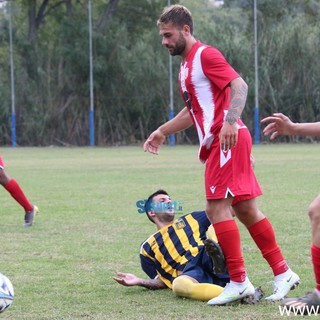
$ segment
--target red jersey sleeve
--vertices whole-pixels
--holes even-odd
[[[204,49],[201,55],[201,60],[203,71],[207,78],[218,87],[222,90],[224,88],[233,80],[241,76],[233,69],[219,50],[213,47],[208,46],[208,47]]]

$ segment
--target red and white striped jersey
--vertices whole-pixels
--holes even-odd
[[[230,65],[219,50],[213,47],[197,41],[190,51],[186,59],[181,62],[179,76],[179,82],[181,94],[190,113],[198,133],[200,145],[199,154],[199,160],[205,163],[210,153],[212,142],[217,139],[230,103],[230,82],[240,76]],[[239,118],[238,125],[245,126]]]

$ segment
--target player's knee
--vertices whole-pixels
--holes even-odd
[[[178,296],[184,297],[188,297],[191,291],[191,286],[192,288],[193,283],[191,280],[183,276],[179,276],[173,281],[172,286],[172,291]]]
[[[0,184],[4,186],[6,185],[8,178],[7,180],[7,176],[3,168],[0,168]]]
[[[313,225],[314,224],[320,224],[320,196],[317,197],[317,198],[313,200],[311,204],[309,206],[308,210],[308,214]]]

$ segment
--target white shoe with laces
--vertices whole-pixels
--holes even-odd
[[[226,286],[220,295],[208,301],[207,305],[224,305],[231,302],[250,296],[253,296],[255,292],[255,288],[254,287],[247,277],[245,281],[242,283],[231,281]]]
[[[273,294],[267,297],[266,296],[266,300],[273,301],[277,301],[283,299],[289,292],[289,291],[294,289],[299,285],[300,281],[300,277],[290,269],[284,273],[277,276],[275,276],[274,285],[274,289]]]

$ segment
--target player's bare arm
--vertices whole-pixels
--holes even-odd
[[[233,80],[230,85],[231,85],[231,93],[230,104],[228,112],[225,121],[231,125],[233,125],[241,115],[245,105],[247,97],[248,87],[244,80],[240,77],[238,78]]]
[[[290,118],[281,113],[274,113],[273,116],[267,117],[261,120],[262,123],[269,123],[263,130],[264,135],[268,135],[271,134],[270,139],[274,139],[280,135],[291,135],[314,136],[320,136],[320,122],[308,123],[293,123]]]
[[[233,147],[237,144],[238,134],[237,120],[241,115],[245,105],[247,97],[248,87],[245,81],[240,77],[235,79],[230,83],[231,89],[230,105],[226,116],[225,121],[221,129],[219,139],[220,139],[221,149],[227,151]]]
[[[157,278],[155,279],[141,279],[143,280],[140,286],[150,289],[156,290],[157,289],[162,289],[167,288],[167,287],[163,281],[161,279]]]
[[[311,123],[295,123],[294,125],[294,129],[295,135],[312,136],[320,136],[320,122],[315,122]]]
[[[163,144],[167,136],[174,133],[184,130],[188,128],[193,124],[188,110],[186,107],[180,111],[173,119],[167,122],[162,125],[150,135],[144,144],[144,151],[149,152],[153,154],[158,154],[160,146]]]
[[[158,278],[154,279],[143,279],[136,276],[134,274],[128,273],[117,272],[117,277],[113,277],[114,280],[120,284],[124,286],[139,286],[144,287],[148,289],[154,289],[152,290],[167,288],[167,287],[162,280]]]

